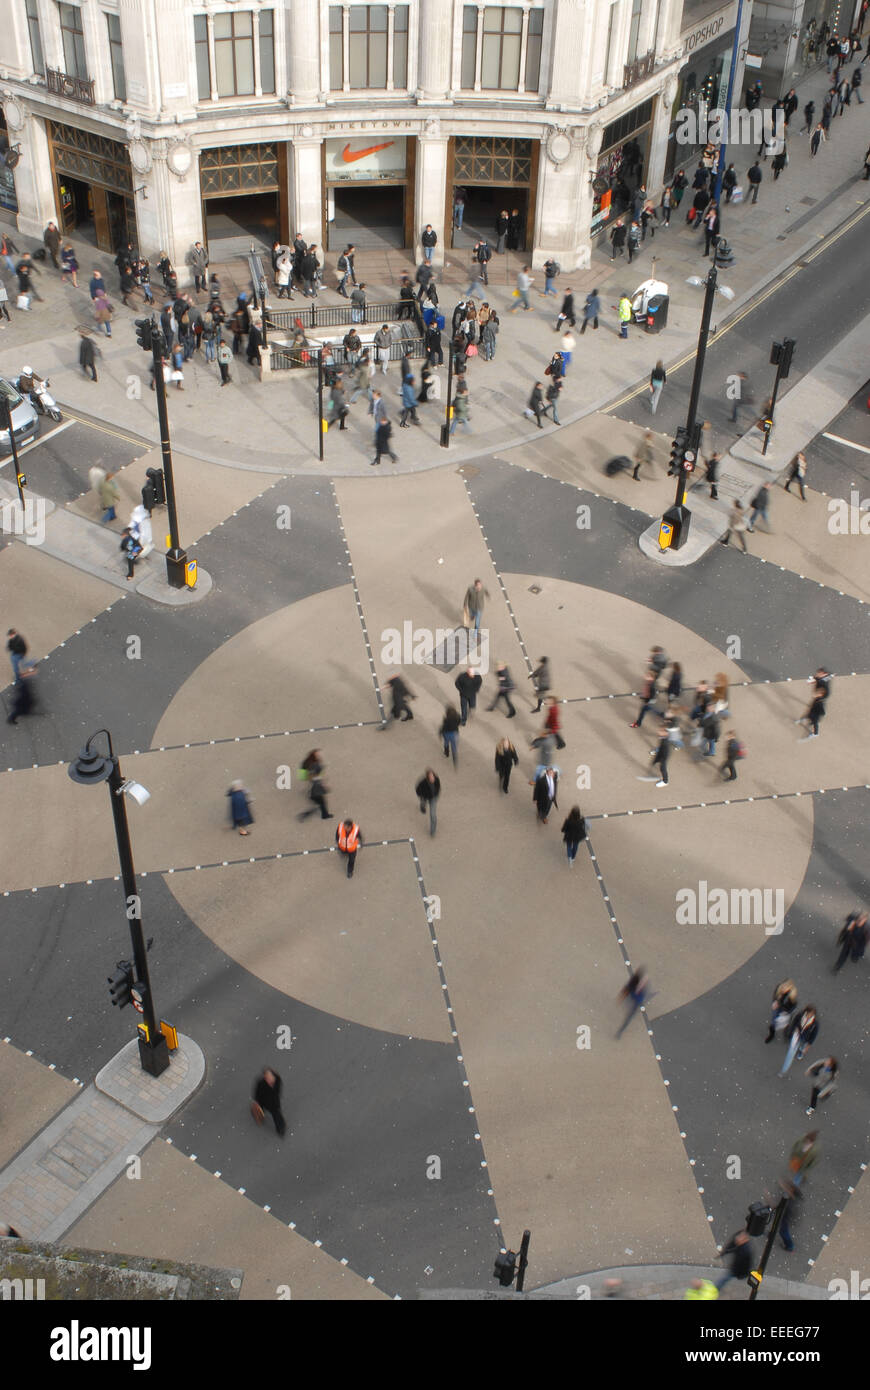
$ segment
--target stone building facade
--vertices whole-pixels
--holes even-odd
[[[13,166],[0,212],[28,236],[40,236],[48,218],[111,251],[128,239],[152,256],[164,249],[179,266],[195,239],[214,244],[229,231],[262,242],[302,235],[336,256],[348,239],[362,247],[379,241],[420,251],[421,228],[431,223],[439,235],[435,263],[442,263],[458,236],[453,225],[454,191],[466,190],[466,226],[490,235],[501,207],[516,212],[516,239],[537,266],[552,254],[568,269],[588,265],[592,240],[612,212],[608,193],[627,145],[640,156],[631,178],[656,191],[662,184],[679,68],[682,0],[520,0],[504,5],[435,0],[381,4],[291,0],[0,0],[0,103],[6,127],[0,133]]]

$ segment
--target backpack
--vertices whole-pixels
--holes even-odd
[[[479,248],[478,258],[481,263],[487,263],[492,257],[492,252],[488,244],[484,244]]]
[[[343,272],[347,272],[348,266],[346,257],[343,253],[338,259],[337,265],[337,269]]]

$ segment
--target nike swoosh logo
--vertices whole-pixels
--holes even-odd
[[[345,146],[342,152],[342,160],[348,163],[356,161],[368,155],[386,148],[395,143],[392,139],[383,143],[374,145],[355,152],[351,152],[349,141]]]

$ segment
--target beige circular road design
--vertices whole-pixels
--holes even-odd
[[[621,928],[657,979],[656,1014],[703,994],[734,971],[768,939],[762,929],[675,926],[675,892],[683,885],[783,888],[786,911],[800,888],[812,844],[812,799],[640,816],[647,807],[723,800],[728,793],[707,764],[672,758],[672,786],[662,792],[639,780],[651,738],[628,727],[636,701],[583,698],[631,689],[649,643],[656,638],[696,676],[724,670],[736,681],[743,673],[696,634],[631,601],[570,583],[516,575],[504,577],[529,650],[557,652],[564,727],[562,815],[577,798],[587,813],[631,807],[636,816],[592,822],[593,839]],[[529,1036],[546,1017],[549,990],[610,1008],[625,969],[594,875],[568,875],[556,824],[537,833],[527,787],[532,762],[524,747],[536,724],[519,698],[520,716],[510,730],[523,756],[509,798],[495,799],[491,749],[505,721],[481,711],[463,732],[459,774],[441,762],[434,731],[455,675],[424,666],[412,678],[419,695],[414,723],[381,736],[371,725],[275,741],[274,763],[294,767],[312,744],[323,747],[336,793],[330,809],[357,814],[370,842],[415,836],[427,887],[441,896],[443,920],[437,927],[439,945],[469,1057],[479,1009],[487,1013],[501,989],[533,1001]],[[233,960],[291,998],[371,1028],[449,1042],[450,1028],[409,845],[375,845],[363,853],[354,882],[346,882],[335,854],[300,853],[332,844],[336,821],[298,823],[294,814],[304,803],[299,787],[281,791],[264,788],[252,838],[224,848],[226,856],[281,850],[291,856],[278,862],[166,877],[165,882],[189,916]],[[206,659],[170,702],[155,736],[155,745],[209,734],[240,734],[371,720],[378,715],[350,589],[341,587],[299,602],[249,626]],[[410,789],[425,765],[434,761],[443,780],[439,835],[431,841]],[[214,750],[233,775],[243,775],[254,750],[261,783],[271,773],[270,755],[260,741]],[[768,791],[760,738],[752,763],[741,766],[742,795]],[[492,813],[500,816],[504,866],[492,885]],[[592,788],[576,794],[568,778],[578,761],[591,768]],[[537,953],[529,929],[546,913],[545,953]],[[736,718],[749,691],[736,689],[731,702]]]

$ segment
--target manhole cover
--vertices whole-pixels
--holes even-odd
[[[812,206],[816,204],[818,200],[811,196],[805,196],[800,200],[801,204],[808,206]]]
[[[541,586],[533,585],[529,587],[529,592],[536,595],[542,591]]]

